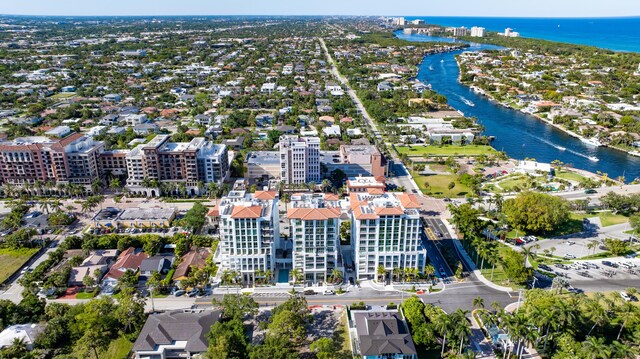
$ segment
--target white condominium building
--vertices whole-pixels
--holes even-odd
[[[280,137],[280,161],[281,179],[284,183],[293,184],[307,183],[312,181],[317,183],[321,180],[320,171],[320,139],[317,137],[303,137],[284,135]]]
[[[354,248],[354,259],[358,279],[375,279],[378,266],[383,267],[387,273],[396,268],[417,268],[419,272],[423,272],[426,258],[426,251],[421,242],[421,223],[419,211],[420,205],[415,195],[403,193],[387,193],[380,195],[376,195],[365,193],[350,193],[351,218],[352,222],[351,229],[351,241]]]
[[[293,245],[292,268],[300,270],[303,274],[306,282],[318,283],[319,281],[326,282],[331,275],[332,270],[338,266],[338,251],[340,216],[342,211],[338,202],[338,196],[333,194],[296,194],[291,197],[291,208],[286,212],[290,225],[291,238]]]
[[[240,273],[244,283],[254,283],[256,270],[265,271],[269,270],[273,273],[275,269],[275,251],[279,235],[279,217],[277,192],[259,191],[252,194],[244,191],[231,191],[228,195],[222,198],[217,208],[220,219],[220,254],[223,269],[229,269]]]
[[[485,35],[485,28],[481,27],[475,27],[475,26],[471,28],[471,31],[470,36],[473,37],[484,37]]]

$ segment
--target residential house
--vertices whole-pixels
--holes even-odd
[[[409,332],[407,324],[397,311],[351,311],[351,321],[355,328],[350,328],[351,332],[356,332],[351,336],[355,350],[354,354],[360,355],[364,359],[417,359],[417,351],[415,345]]]
[[[146,280],[156,271],[163,275],[167,273],[170,269],[173,262],[175,258],[173,255],[155,255],[157,256],[150,257],[143,260],[139,266],[141,279]]]
[[[161,313],[155,313],[150,315],[147,320],[132,348],[136,359],[158,359],[181,358],[190,359],[201,358],[208,348],[208,334],[212,325],[220,319],[220,311],[201,310],[178,310]]]
[[[143,260],[147,259],[149,256],[141,250],[130,247],[124,251],[119,255],[117,260],[111,267],[102,280],[103,286],[106,285],[113,287],[117,284],[119,278],[128,270],[130,270],[137,273]]]
[[[192,247],[187,253],[180,258],[180,261],[173,275],[172,280],[177,281],[187,279],[190,272],[193,268],[201,269],[206,266],[206,261],[212,254],[210,248],[200,248]]]

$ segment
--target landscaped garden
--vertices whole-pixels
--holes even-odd
[[[412,156],[476,156],[494,154],[498,152],[490,146],[486,145],[441,145],[443,146],[435,145],[412,145],[410,146],[396,146],[396,150],[401,154],[405,154],[411,157]]]

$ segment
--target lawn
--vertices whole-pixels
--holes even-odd
[[[463,146],[459,145],[445,145],[441,146],[433,145],[412,145],[411,147],[405,146],[396,146],[396,150],[401,154],[403,153],[409,156],[473,156],[486,155],[496,153],[496,150],[490,146],[482,145],[467,145]]]
[[[512,191],[515,187],[523,188],[523,187],[527,180],[526,177],[522,176],[516,176],[499,182],[498,184],[503,190],[508,192]]]
[[[339,335],[341,339],[342,343],[341,350],[345,353],[351,354],[352,349],[348,331],[347,316],[348,315],[346,310],[344,310],[341,316],[339,330]]]
[[[583,176],[574,172],[564,171],[565,170],[556,172],[556,177],[567,180],[579,182],[586,178],[586,177]]]
[[[18,249],[4,248],[0,248],[0,263],[3,263],[0,267],[0,283],[4,281],[15,272],[19,270],[38,250],[37,248],[22,248]]]
[[[65,99],[73,97],[77,96],[76,95],[76,93],[72,93],[74,92],[70,93],[59,93],[52,96],[50,97],[53,99]]]
[[[95,297],[97,292],[98,291],[95,291],[91,292],[81,292],[76,295],[76,299],[91,299]]]
[[[462,197],[471,192],[467,186],[463,185],[456,180],[458,176],[453,174],[449,175],[440,174],[438,175],[426,176],[420,175],[415,171],[411,174],[423,193],[431,195],[435,197]],[[450,191],[447,186],[452,182],[456,184],[454,188]],[[424,182],[428,182],[429,186],[428,190]]]
[[[100,359],[126,359],[134,344],[125,338],[121,337],[111,342],[107,351],[100,355]]]
[[[627,223],[629,220],[629,218],[623,215],[619,214],[614,214],[608,211],[603,212],[592,213],[580,214],[575,213],[571,215],[573,219],[581,220],[586,217],[587,218],[595,218],[599,217],[603,227],[619,224]]]

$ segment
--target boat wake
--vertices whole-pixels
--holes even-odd
[[[473,107],[476,105],[473,102],[466,98],[462,96],[458,95],[462,102],[471,107]]]

